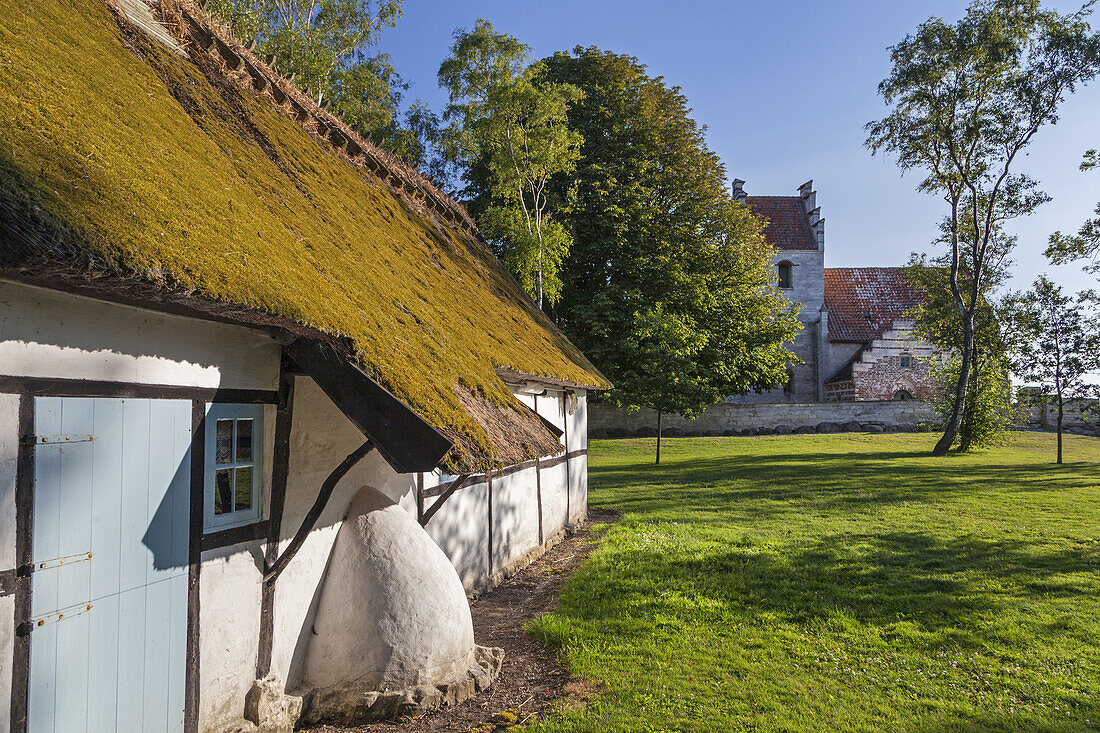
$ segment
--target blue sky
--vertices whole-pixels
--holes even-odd
[[[436,70],[449,49],[452,31],[483,17],[533,47],[536,58],[588,44],[638,57],[653,73],[682,88],[694,110],[694,118],[708,127],[707,142],[723,159],[729,176],[745,179],[749,194],[794,194],[801,183],[813,178],[826,224],[827,266],[902,265],[912,251],[927,251],[944,204],[916,192],[917,175],[901,176],[891,159],[871,156],[864,146],[863,124],[886,113],[875,87],[888,71],[888,48],[931,14],[953,20],[962,14],[966,2],[920,1],[785,2],[608,0],[526,2],[443,0],[405,0],[404,17],[383,38],[379,49],[390,53],[397,71],[414,84],[410,92],[440,111],[446,101],[436,84]],[[1066,105],[1059,125],[1041,130],[1021,168],[1039,179],[1053,200],[1014,228],[1020,238],[1013,286],[1024,287],[1043,271],[1072,290],[1094,286],[1096,281],[1076,267],[1051,268],[1041,254],[1051,230],[1075,231],[1100,199],[1100,171],[1081,173],[1077,168],[1085,149],[1100,147],[1100,82],[1079,91]],[[1076,6],[1061,2],[1054,6],[1067,12]]]

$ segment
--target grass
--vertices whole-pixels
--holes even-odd
[[[560,646],[573,673],[597,684],[601,690],[581,709],[557,711],[531,728],[542,731],[1100,731],[1100,439],[1069,437],[1065,466],[1054,466],[1052,435],[1019,433],[1005,448],[938,459],[927,456],[936,436],[907,434],[675,439],[664,441],[661,467],[652,466],[653,440],[593,441],[590,448],[590,504],[623,512],[623,520],[605,528],[599,549],[566,587],[559,611],[532,624],[533,634]]]

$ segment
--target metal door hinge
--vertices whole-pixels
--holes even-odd
[[[35,562],[32,567],[32,572],[42,570],[47,570],[79,562],[89,561],[93,556],[92,552],[71,555],[55,558],[43,561]]]
[[[88,442],[95,440],[95,436],[90,434],[64,434],[60,435],[41,435],[35,436],[35,444],[62,444]]]
[[[51,623],[56,623],[69,618],[89,612],[94,607],[89,602],[68,608],[36,618],[31,618],[30,623],[31,631]]]

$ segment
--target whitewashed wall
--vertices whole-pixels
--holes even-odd
[[[315,528],[275,584],[274,629],[271,670],[292,688],[300,681],[314,614],[332,547],[351,500],[362,487],[371,486],[387,494],[415,514],[415,501],[412,495],[413,476],[396,474],[374,450],[353,468],[337,485]],[[295,384],[289,470],[281,532],[280,552],[286,547],[311,507],[324,480],[348,455],[364,442],[365,438],[309,377],[297,377]]]
[[[267,335],[251,329],[159,313],[0,280],[0,374],[18,376],[67,378],[209,388],[260,389],[272,390],[277,388],[280,353],[278,344]]]
[[[539,516],[535,467],[531,467],[504,476],[494,475],[492,493],[492,524],[493,546],[491,563],[489,557],[489,492],[485,481],[455,492],[429,522],[425,529],[450,558],[468,591],[479,590],[498,581],[539,548],[538,535]],[[582,454],[565,463],[541,468],[543,541],[548,544],[560,536],[567,525],[583,521],[587,516],[587,456]],[[565,404],[565,393],[560,390],[548,390],[536,399],[531,395],[517,393],[517,398],[532,408],[536,407],[539,414],[565,433],[561,438],[563,451],[587,450],[587,411],[586,394],[579,390],[571,415]],[[425,475],[425,486],[429,488],[445,483],[456,477],[437,473]],[[430,508],[437,499],[428,498],[424,509]]]
[[[199,713],[200,731],[228,730],[243,721],[243,700],[255,680],[259,641],[261,587],[265,540],[254,541],[202,552],[199,591],[200,605],[200,669],[200,698]],[[262,455],[272,457],[274,449],[275,405],[266,405],[264,416],[264,439]],[[272,461],[266,460],[264,467],[264,495],[266,516],[272,478]]]
[[[16,508],[15,501],[18,446],[18,395],[0,394],[0,569],[10,569],[16,566]],[[11,716],[10,712],[14,637],[14,594],[0,597],[0,730],[5,728]]]

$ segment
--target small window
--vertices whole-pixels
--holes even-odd
[[[787,369],[787,378],[785,383],[783,389],[785,395],[792,395],[794,391],[794,385],[795,377],[792,369]]]
[[[793,286],[792,267],[793,269],[792,263],[784,261],[779,263],[777,266],[778,272],[778,287],[781,289],[791,289]]]
[[[205,489],[204,530],[217,530],[240,526],[257,521],[261,515],[263,492],[263,464],[262,460],[263,430],[263,405],[218,404],[209,404],[205,422]]]
[[[909,354],[902,354],[900,357],[900,368],[911,368],[912,364],[911,355]]]
[[[903,401],[912,400],[913,398],[912,394],[905,390],[899,390],[894,393],[892,399],[895,401]]]

